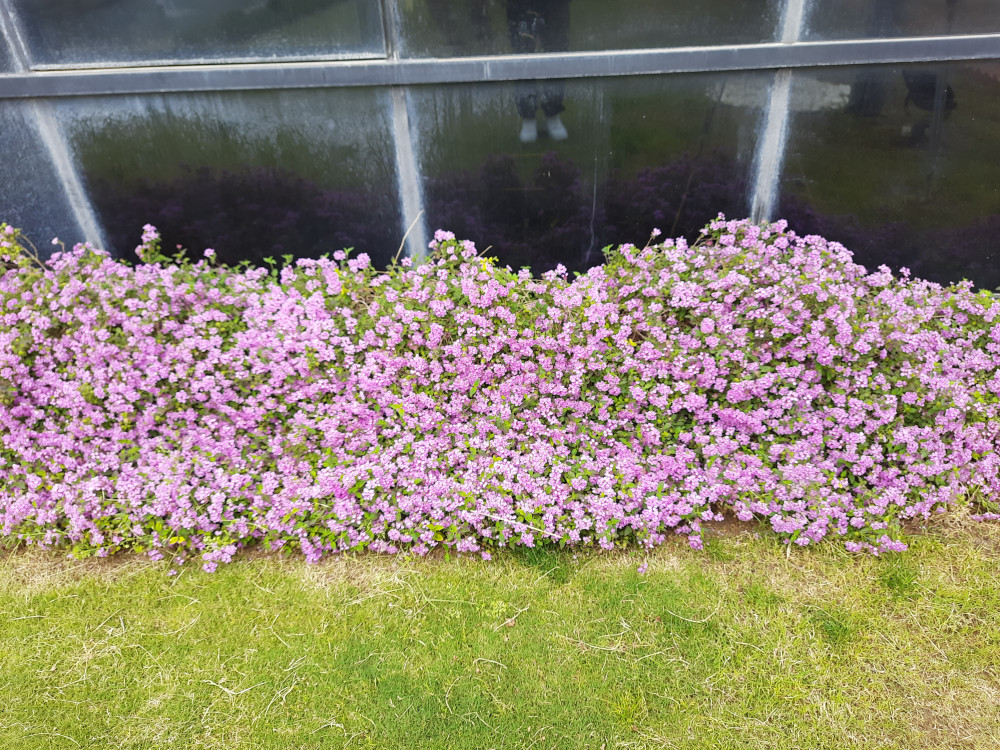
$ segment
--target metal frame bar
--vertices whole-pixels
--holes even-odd
[[[791,68],[1000,58],[1000,34],[966,36],[809,42],[721,47],[629,50],[436,59],[404,59],[234,64],[91,70],[38,71],[27,73],[0,74],[0,99],[240,90],[364,86],[403,86],[427,84],[496,82],[526,79],[577,78]]]

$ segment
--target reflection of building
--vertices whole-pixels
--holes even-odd
[[[0,206],[32,236],[126,237],[130,221],[139,230],[166,189],[184,193],[184,201],[167,201],[163,222],[207,243],[214,214],[223,233],[247,243],[241,228],[266,220],[273,226],[310,228],[287,234],[315,250],[324,231],[337,242],[382,244],[375,257],[394,255],[405,229],[424,211],[408,240],[409,252],[421,253],[436,221],[453,223],[517,262],[581,267],[598,259],[601,242],[642,241],[652,227],[690,234],[716,210],[747,214],[754,205],[852,244],[866,263],[904,263],[939,281],[964,274],[989,287],[1000,283],[989,240],[995,234],[1000,176],[1000,20],[993,0],[887,0],[664,3],[654,0],[615,4],[600,0],[249,0],[0,0],[0,148],[5,156]],[[517,143],[518,109],[539,118],[561,113],[572,136],[557,146],[544,138]],[[269,190],[282,192],[268,207],[254,203]],[[370,223],[357,215],[363,209],[378,214]],[[533,249],[543,236],[548,255]]]
[[[803,75],[794,77],[791,89],[790,106],[793,111],[809,111],[838,110],[847,105],[852,87],[846,84],[827,82]],[[709,90],[709,96],[718,98],[720,103],[739,107],[762,108],[768,105],[770,96],[770,85],[766,80],[758,79],[745,79],[738,82],[726,82],[715,90]]]
[[[250,2],[244,2],[240,0],[230,0],[226,2],[205,3],[200,0],[155,0],[156,4],[161,8],[168,19],[187,19],[204,22],[222,13],[240,12],[249,14],[267,7],[269,0],[254,0]]]

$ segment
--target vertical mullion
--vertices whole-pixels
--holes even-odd
[[[418,259],[426,256],[428,244],[428,234],[423,202],[422,178],[416,153],[417,136],[414,132],[414,120],[410,116],[410,97],[407,88],[402,86],[390,86],[390,114],[393,126],[393,137],[398,190],[397,198],[402,220],[401,235],[407,256]],[[381,4],[387,56],[390,63],[398,62],[402,45],[399,10],[395,0],[384,0]]]
[[[785,67],[775,72],[768,103],[766,116],[755,159],[755,167],[751,203],[751,220],[758,223],[772,220],[778,199],[784,157],[787,146],[788,124],[790,114],[792,70]],[[781,44],[794,44],[801,38],[809,0],[786,0],[783,12],[780,39]]]

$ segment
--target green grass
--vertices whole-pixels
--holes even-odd
[[[0,556],[0,747],[13,750],[77,748],[709,748],[992,748],[1000,745],[1000,581],[995,574],[1000,551],[1000,527],[970,522],[958,513],[916,534],[910,553],[881,559],[847,554],[832,544],[806,550],[784,548],[765,530],[737,524],[712,536],[703,554],[676,542],[649,553],[562,553],[534,550],[498,555],[495,560],[340,557],[314,566],[275,555],[251,554],[209,576],[194,568],[170,579],[161,565],[136,558],[71,562],[54,553],[18,550]]]

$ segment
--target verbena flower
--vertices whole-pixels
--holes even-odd
[[[53,256],[43,268],[8,248],[0,289],[0,532],[43,546],[69,545],[76,556],[137,549],[180,563],[193,554],[211,571],[250,544],[299,549],[309,562],[346,549],[425,554],[438,546],[484,556],[503,545],[655,546],[677,532],[701,549],[703,525],[726,517],[767,520],[776,534],[799,546],[837,537],[853,551],[902,550],[901,523],[946,510],[968,494],[984,499],[988,519],[1000,484],[998,396],[1000,392],[1000,309],[991,295],[862,268],[840,244],[790,232],[784,222],[762,226],[717,218],[694,246],[680,238],[641,248],[627,243],[573,281],[559,265],[538,279],[480,257],[475,245],[439,229],[429,259],[376,270],[366,255],[301,260],[278,271],[171,262],[159,255],[159,234],[147,224],[138,250],[146,262],[133,268],[83,244]],[[0,235],[16,252],[18,235],[3,226]]]

